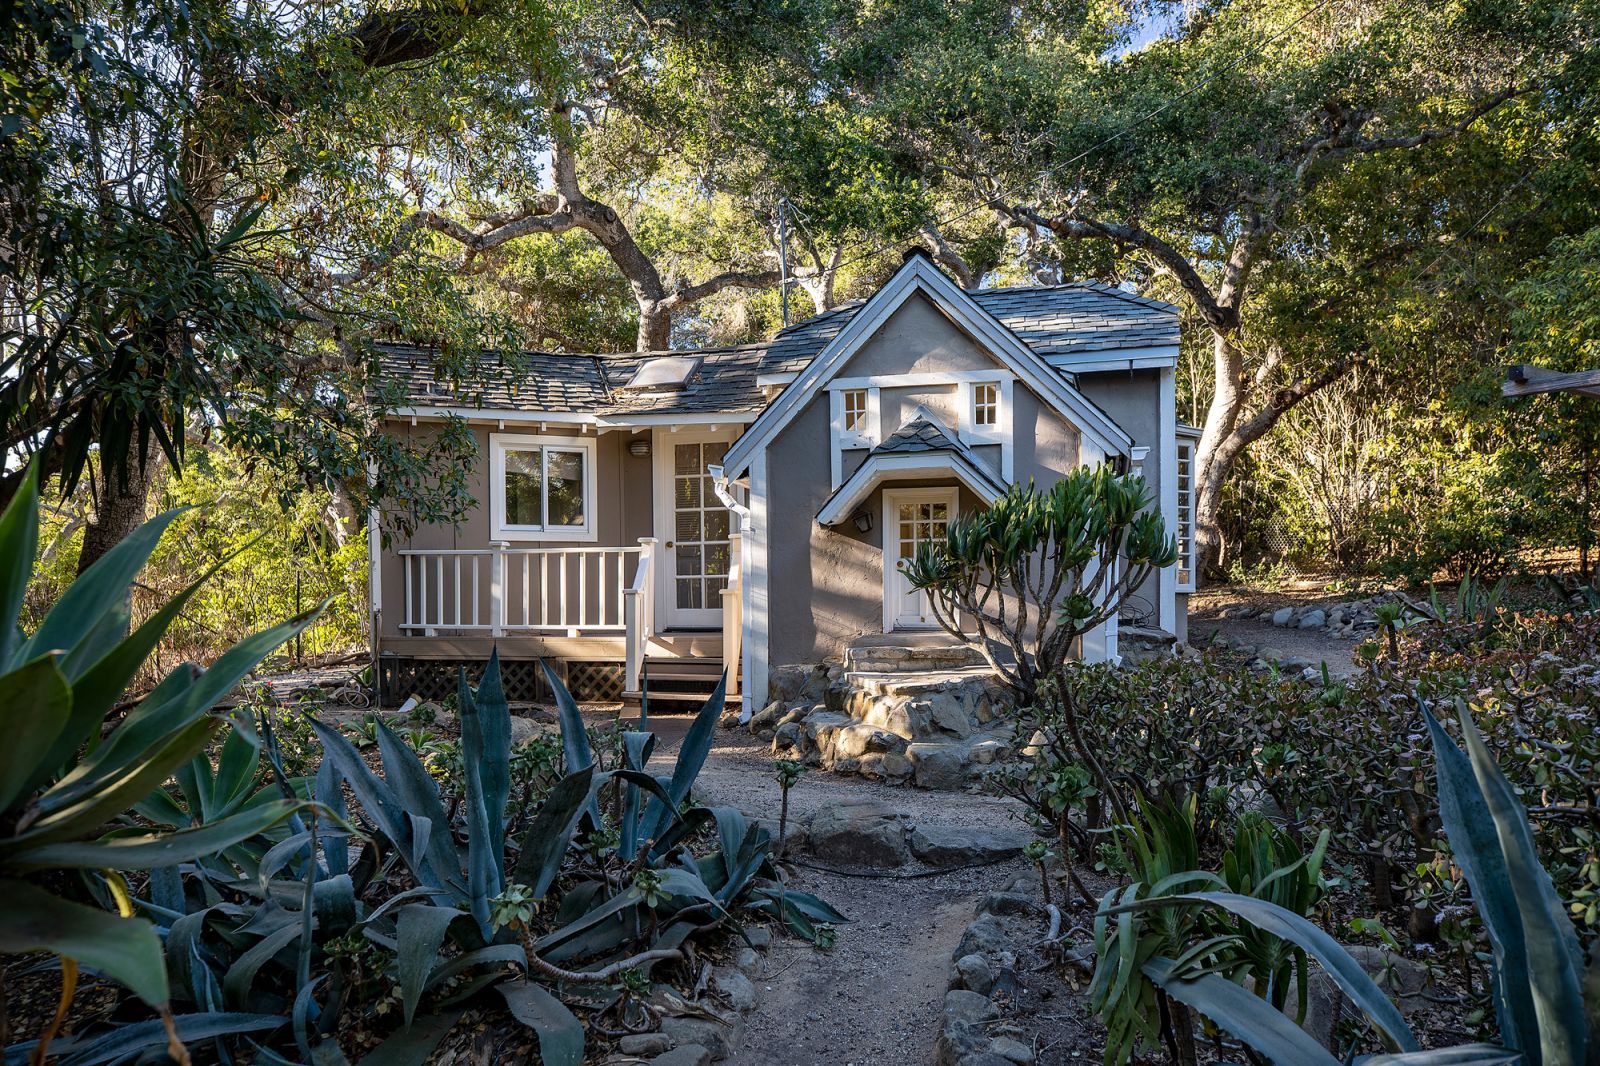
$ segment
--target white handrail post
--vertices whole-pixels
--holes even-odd
[[[640,683],[652,619],[652,590],[654,583],[652,569],[654,538],[641,538],[638,567],[631,583],[622,590],[622,598],[625,634],[624,690],[626,695],[635,696],[641,692]]]
[[[642,616],[643,620],[643,637],[647,639],[654,634],[656,596],[655,591],[658,581],[655,574],[657,538],[652,537],[639,538],[640,550],[640,573],[646,577],[640,590],[643,598]]]
[[[494,637],[504,636],[507,620],[507,607],[505,553],[509,543],[504,541],[492,541],[491,546],[491,587],[490,591],[491,631]]]

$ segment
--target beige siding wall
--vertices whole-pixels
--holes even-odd
[[[467,477],[467,489],[476,503],[458,524],[421,524],[410,537],[395,537],[382,551],[381,577],[383,613],[380,632],[383,637],[399,636],[405,608],[405,581],[400,550],[485,549],[491,546],[489,500],[489,435],[502,431],[491,425],[471,427],[477,447]],[[595,501],[596,539],[581,546],[635,547],[639,538],[652,535],[651,457],[635,457],[628,452],[629,434],[614,432],[588,438],[596,442]],[[423,448],[439,431],[439,425],[396,423],[389,430],[410,439],[413,446]],[[552,425],[541,431],[538,427],[508,426],[504,432],[553,437],[579,435],[567,428]],[[512,547],[549,548],[580,545],[572,541],[547,540],[539,541],[511,541]],[[488,589],[480,575],[480,600],[487,601]]]

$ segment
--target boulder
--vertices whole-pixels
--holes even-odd
[[[745,974],[736,969],[719,969],[714,972],[710,986],[728,1002],[729,1006],[741,1012],[749,1011],[756,1005],[756,988]]]
[[[969,924],[964,931],[954,954],[958,958],[973,954],[980,954],[996,957],[1012,949],[1011,939],[998,919],[994,915],[985,914]]]
[[[1273,625],[1282,627],[1290,625],[1294,617],[1295,611],[1293,607],[1283,607],[1273,612],[1271,619]]]
[[[958,790],[966,781],[966,771],[962,750],[948,743],[914,743],[907,746],[906,755],[913,767],[915,783],[920,787],[943,790]]]
[[[1301,617],[1298,623],[1298,629],[1314,629],[1324,627],[1327,623],[1327,615],[1322,609],[1314,609]]]
[[[994,986],[994,974],[988,962],[982,955],[974,954],[960,957],[954,965],[953,987],[971,991],[987,997]]]
[[[1035,1056],[1033,1050],[1027,1045],[1012,1037],[1006,1036],[997,1036],[990,1044],[988,1050],[991,1054],[997,1055],[1009,1062],[1026,1065],[1035,1062]]]
[[[928,718],[937,729],[963,739],[972,734],[974,724],[970,715],[957,693],[952,691],[934,693],[928,701]]]
[[[671,1050],[671,1041],[664,1033],[656,1032],[628,1034],[621,1037],[618,1043],[618,1050],[624,1054],[638,1056],[658,1055]]]
[[[774,729],[778,718],[784,713],[784,703],[779,700],[773,700],[760,710],[753,713],[746,725],[747,730],[753,734],[757,734],[764,729]]]
[[[989,765],[1004,758],[1009,750],[1008,745],[1004,742],[995,738],[989,737],[977,740],[969,746],[969,757],[972,762],[981,765]]]
[[[999,1017],[999,1009],[986,996],[970,990],[953,990],[946,993],[944,1001],[944,1016],[947,1022],[962,1023],[969,1025],[978,1025]]]
[[[941,826],[919,826],[911,833],[910,846],[912,854],[921,861],[936,866],[958,866],[972,863],[1001,860],[1021,854],[1028,837],[1020,832],[996,829]]]
[[[991,892],[981,898],[975,908],[975,915],[991,914],[1001,916],[1025,916],[1036,919],[1044,919],[1048,914],[1038,895],[1038,885],[1035,877],[1031,895],[1013,891]]]
[[[905,748],[907,740],[888,731],[862,723],[856,723],[840,729],[834,738],[834,753],[836,758],[843,757],[858,758],[869,753],[899,752]]]
[[[827,861],[864,867],[889,868],[905,864],[911,858],[900,813],[877,801],[847,799],[820,809],[813,815],[807,827],[808,847],[813,854]]]
[[[980,1056],[988,1055],[989,1038],[981,1026],[952,1020],[947,1017],[936,1042],[934,1063],[938,1066],[972,1066],[979,1061]]]
[[[690,1045],[697,1045],[708,1052],[712,1061],[718,1061],[731,1057],[742,1044],[744,1033],[744,1024],[741,1018],[729,1024],[706,1017],[685,1016],[679,1017],[669,1016],[662,1020],[661,1030],[673,1043],[675,1049],[681,1050]]]

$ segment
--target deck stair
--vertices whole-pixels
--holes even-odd
[[[724,665],[720,657],[685,658],[652,657],[646,659],[643,682],[648,696],[651,713],[693,713],[699,710],[712,694],[723,672]]]

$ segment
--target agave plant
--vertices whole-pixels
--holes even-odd
[[[38,536],[38,472],[32,469],[0,519],[0,718],[7,740],[0,748],[0,897],[0,954],[51,953],[63,959],[63,1015],[81,965],[119,982],[162,1014],[157,1035],[182,1055],[180,1040],[196,1027],[169,1016],[170,991],[161,940],[152,922],[135,916],[121,872],[167,867],[226,850],[292,818],[306,806],[300,799],[278,796],[259,804],[219,810],[216,817],[174,830],[155,829],[132,816],[133,808],[209,746],[231,719],[212,710],[262,658],[309,624],[321,608],[247,639],[225,652],[209,670],[182,664],[118,719],[119,705],[131,681],[205,576],[130,632],[130,586],[178,510],[151,519],[73,582],[31,634],[23,634],[18,619],[35,560]],[[98,884],[120,913],[68,898],[40,883],[60,871],[80,871]],[[235,730],[250,744],[249,722],[234,722]],[[40,1040],[48,1046],[60,1019]]]
[[[1353,1059],[1369,1066],[1433,1066],[1437,1064],[1525,1064],[1529,1066],[1587,1066],[1593,1035],[1589,1021],[1600,1008],[1600,962],[1585,963],[1576,933],[1534,850],[1527,815],[1483,741],[1464,704],[1457,706],[1466,751],[1459,748],[1425,706],[1423,711],[1434,746],[1441,821],[1489,936],[1495,963],[1494,1001],[1501,1042],[1422,1051],[1400,1012],[1349,953],[1312,922],[1269,900],[1222,892],[1187,893],[1108,910],[1113,914],[1152,905],[1194,905],[1221,909],[1299,947],[1315,959],[1366,1018],[1389,1052]],[[1273,1063],[1338,1066],[1341,1061],[1265,1000],[1213,970],[1202,952],[1177,959],[1152,959],[1143,970],[1164,993],[1202,1013]]]
[[[334,1038],[343,1018],[376,1016],[392,1002],[399,1025],[374,1054],[424,1060],[468,1003],[491,990],[536,1034],[543,1062],[575,1065],[584,1059],[584,1027],[564,999],[594,1013],[625,1006],[630,988],[647,988],[652,967],[677,957],[688,938],[751,911],[777,916],[813,940],[843,916],[812,896],[783,890],[772,878],[770,837],[733,809],[708,810],[689,803],[690,789],[708,753],[721,693],[697,715],[670,773],[657,778],[647,769],[656,741],[646,732],[623,734],[618,764],[604,769],[574,700],[552,677],[560,713],[563,771],[535,811],[515,809],[516,761],[498,659],[494,655],[475,690],[462,678],[455,701],[461,716],[461,803],[449,804],[413,747],[381,719],[371,725],[378,770],[339,729],[313,721],[325,757],[313,782],[297,781],[281,773],[269,718],[261,727],[269,784],[253,793],[245,780],[262,780],[226,745],[214,769],[194,767],[146,805],[157,816],[248,808],[270,791],[314,798],[319,816],[153,877],[145,908],[165,931],[176,993],[206,1017],[248,1019],[287,1030],[301,1060],[338,1063],[343,1057]],[[719,847],[696,858],[686,844],[714,827]],[[286,1040],[269,1034],[272,1045],[287,1053]],[[280,1061],[278,1052],[262,1048],[264,1061]]]

